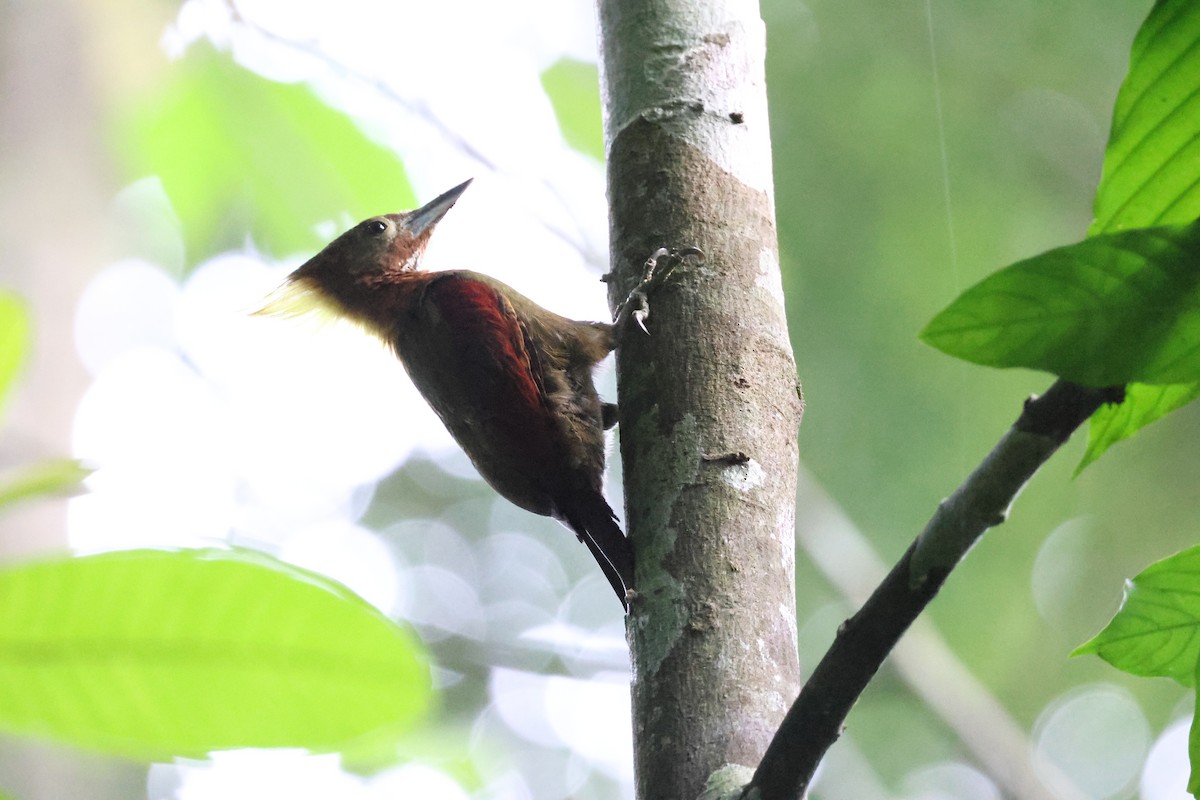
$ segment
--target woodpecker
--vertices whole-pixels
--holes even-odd
[[[618,330],[631,316],[641,326],[647,312],[644,289],[651,283],[654,258],[647,262],[648,273],[614,323],[577,321],[552,313],[493,277],[469,270],[426,271],[419,264],[433,229],[469,186],[469,179],[416,210],[372,217],[355,225],[294,271],[256,314],[291,316],[320,310],[354,321],[391,347],[414,383],[488,484],[504,497],[525,510],[562,521],[588,547],[626,611],[633,596],[634,553],[602,491],[606,454],[604,431],[616,423],[616,406],[602,402],[594,386],[593,369],[616,347]]]

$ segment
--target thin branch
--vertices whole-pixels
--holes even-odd
[[[896,642],[936,594],[951,571],[986,530],[1004,521],[1013,499],[1043,463],[1065,442],[1072,432],[1104,403],[1121,401],[1122,388],[1093,389],[1058,380],[1043,396],[1028,400],[1019,419],[963,484],[938,509],[931,520],[858,613],[840,627],[836,640],[817,667],[786,716],[742,797],[766,800],[794,800],[803,796],[822,757],[839,735],[847,714]]]
[[[1022,800],[1085,800],[1086,795],[1058,768],[1049,762],[1033,765],[1030,737],[982,682],[960,660],[928,616],[917,619],[890,655],[896,674],[922,702],[954,732],[977,763],[1002,790],[1005,796]],[[797,505],[798,542],[810,560],[840,593],[850,607],[860,607],[887,574],[887,566],[867,539],[810,473],[801,469]]]

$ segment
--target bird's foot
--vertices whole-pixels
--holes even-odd
[[[691,246],[680,249],[658,248],[644,263],[642,277],[621,305],[614,322],[614,327],[620,332],[631,318],[648,335],[645,321],[650,315],[649,296],[654,290],[665,283],[676,269],[688,258],[693,258],[697,264],[702,264],[705,257],[703,251],[696,247]]]

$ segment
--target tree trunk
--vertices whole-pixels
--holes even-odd
[[[617,360],[627,525],[637,553],[636,598],[627,624],[634,668],[635,765],[639,797],[668,800],[697,797],[714,771],[727,764],[756,765],[799,687],[794,592],[794,511],[797,455],[796,436],[802,408],[785,318],[776,237],[764,68],[765,32],[756,3],[747,0],[600,0],[612,264],[610,301],[619,303],[640,276],[643,262],[659,247],[699,246],[707,256],[703,264],[686,264],[650,297],[649,337],[632,327],[624,332]]]

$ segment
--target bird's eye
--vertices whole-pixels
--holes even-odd
[[[376,220],[371,220],[366,224],[365,229],[368,234],[374,236],[384,233],[388,228],[387,224],[384,220],[374,219]]]

